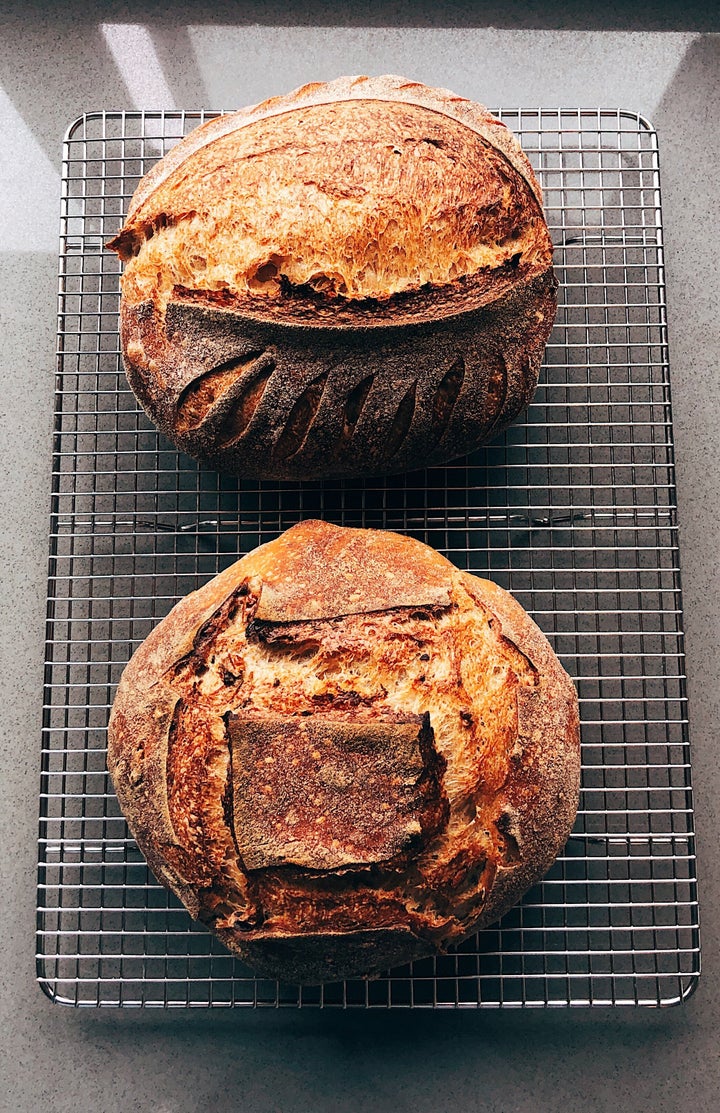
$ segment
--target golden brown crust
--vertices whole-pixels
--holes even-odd
[[[168,863],[168,853],[180,848],[169,814],[166,777],[167,741],[178,698],[172,691],[156,686],[139,700],[129,687],[119,690],[113,706],[108,736],[119,741],[109,746],[109,764],[122,803],[129,805],[131,829],[137,823],[141,846],[150,867],[157,878],[179,896],[194,918],[199,914],[199,902],[194,886]]]
[[[317,84],[205,124],[182,141],[143,179],[134,197],[125,226],[109,245],[126,261],[120,319],[123,359],[130,385],[153,420],[183,451],[219,469],[253,477],[296,479],[400,471],[460,455],[498,434],[531,399],[557,304],[551,244],[536,178],[515,137],[481,105],[398,77],[348,78]]]
[[[194,153],[171,179],[154,192],[140,219],[131,220],[111,244],[127,264],[122,283],[124,297],[134,303],[153,298],[163,309],[174,289],[231,294],[257,306],[258,316],[271,312],[278,301],[284,313],[305,302],[316,306],[326,300],[351,319],[364,298],[382,302],[429,287],[452,288],[457,280],[473,277],[472,294],[492,299],[494,273],[514,260],[540,270],[548,265],[551,251],[546,225],[536,195],[499,149],[449,116],[399,102],[338,101],[238,127],[221,140]]]
[[[288,531],[256,553],[252,572],[262,580],[262,590],[254,616],[256,620],[274,623],[290,623],[386,610],[399,607],[435,606],[448,607],[451,603],[446,563],[441,557],[435,563],[427,558],[427,547],[413,538],[397,536],[392,546],[387,544],[387,534],[375,531],[344,531],[303,529]]]
[[[499,148],[518,173],[525,179],[542,206],[542,195],[531,165],[514,135],[482,105],[458,96],[449,90],[434,88],[394,75],[385,75],[377,77],[357,76],[342,77],[330,82],[309,83],[286,95],[270,98],[258,104],[213,119],[195,129],[146,174],[132,198],[128,213],[128,221],[138,221],[144,206],[157,190],[196,152],[242,127],[286,113],[315,105],[331,104],[347,100],[373,100],[416,105],[454,119],[476,132],[494,146]]]
[[[493,613],[499,621],[503,637],[510,640],[536,669],[537,685],[518,689],[517,736],[511,754],[511,773],[505,784],[502,830],[512,841],[515,860],[497,869],[479,927],[490,925],[518,901],[518,892],[527,888],[552,865],[560,848],[548,832],[570,832],[576,816],[580,778],[579,718],[576,692],[572,681],[560,664],[545,637],[513,596],[491,581],[465,574],[464,581],[471,596]]]
[[[319,981],[374,971],[453,943],[498,918],[547,870],[567,838],[576,812],[579,787],[579,735],[576,692],[542,634],[512,597],[491,582],[458,571],[440,555],[413,539],[379,531],[346,530],[320,522],[305,522],[240,560],[176,606],[136,652],[121,678],[109,726],[109,767],[127,821],[155,874],[234,951],[263,973],[293,981]],[[289,589],[295,575],[306,575],[311,556],[327,558],[329,604],[318,614]],[[394,558],[404,572],[412,566],[413,588],[395,601],[383,577]],[[365,546],[369,607],[357,610],[359,546]],[[274,594],[272,618],[258,619],[267,577]]]

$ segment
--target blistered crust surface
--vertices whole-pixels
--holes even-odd
[[[579,778],[578,698],[546,640],[515,600],[493,584],[462,573],[421,543],[397,535],[305,522],[244,558],[177,605],[135,654],[121,679],[109,727],[109,766],[124,813],[152,869],[230,948],[261,971],[292,980],[315,981],[366,973],[457,941],[503,914],[551,864],[569,834],[577,805]],[[276,546],[282,553],[288,582],[303,569],[308,551],[333,551],[326,578],[335,615],[256,618]],[[346,578],[343,553],[366,539],[368,574],[395,555],[400,567],[412,559],[434,585],[444,576],[448,596],[395,605],[390,595],[375,595],[376,610],[354,611],[347,601],[358,588],[358,577]],[[362,792],[363,775],[376,786],[367,799]],[[303,794],[293,780],[293,768],[302,769]]]

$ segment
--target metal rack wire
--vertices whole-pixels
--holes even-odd
[[[674,1003],[692,992],[700,969],[665,307],[657,135],[637,114],[616,111],[530,110],[499,113],[518,135],[539,173],[556,250],[561,302],[539,390],[525,417],[492,445],[446,467],[373,482],[250,485],[200,468],[156,434],[126,385],[118,355],[119,265],[102,245],[117,229],[139,177],[204,113],[91,113],[71,126],[64,149],[56,405],[39,841],[38,978],[53,1000],[76,1005],[455,1007]],[[105,770],[106,721],[116,682],[130,654],[177,599],[252,547],[311,514],[340,523],[407,530],[448,555],[459,566],[491,577],[514,593],[535,618],[578,683],[582,714],[583,790],[575,832],[550,873],[503,921],[447,955],[415,963],[378,979],[299,989],[257,979],[191,919],[151,876],[122,819]]]

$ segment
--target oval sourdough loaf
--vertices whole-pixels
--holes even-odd
[[[511,132],[483,107],[444,90],[389,76],[320,82],[204,124],[173,148],[142,180],[131,202],[125,226],[109,245],[122,258],[121,344],[129,384],[152,419],[185,452],[219,469],[251,477],[304,478],[377,474],[442,462],[486,442],[512,420],[531,398],[557,305],[551,241],[543,214],[541,191],[528,160]]]
[[[577,699],[573,685],[538,628],[511,595],[492,583],[462,572],[419,541],[384,531],[346,529],[309,520],[254,551],[178,603],[138,649],[121,678],[109,726],[109,767],[122,809],[151,869],[226,946],[263,974],[294,982],[317,982],[370,973],[437,951],[498,919],[548,869],[567,839],[577,810],[580,762]]]

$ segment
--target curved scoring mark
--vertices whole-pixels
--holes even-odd
[[[501,351],[489,357],[490,367],[485,405],[486,419],[486,431],[490,430],[501,418],[504,410],[507,395],[508,379],[508,368]]]
[[[403,397],[397,410],[393,422],[386,439],[384,456],[389,459],[396,454],[405,440],[410,429],[414,415],[416,402],[417,381],[415,381]]]
[[[356,426],[360,418],[361,414],[374,381],[374,375],[370,375],[357,384],[348,395],[345,403],[342,436],[343,441],[349,441],[352,437]]]
[[[432,420],[432,428],[438,442],[448,426],[457,400],[463,385],[465,374],[465,365],[462,355],[458,355],[440,383],[433,403]]]
[[[178,763],[176,759],[178,745],[181,740],[177,737],[181,731],[182,721],[186,706],[183,698],[178,698],[173,711],[166,737],[166,753],[165,757],[166,773],[165,781],[169,816],[174,833],[177,837],[173,804],[175,797],[175,782]]]
[[[273,453],[273,458],[277,460],[286,460],[295,455],[305,443],[318,410],[329,372],[325,372],[309,384],[294,404],[286,423],[278,438]]]
[[[176,425],[178,432],[191,432],[204,422],[214,404],[252,365],[263,353],[252,352],[225,362],[200,375],[183,390],[178,400]]]
[[[524,357],[522,364],[523,389],[526,391],[534,391],[537,384],[539,370],[540,358],[536,352],[531,352]]]
[[[229,447],[242,437],[249,425],[263,397],[267,384],[275,369],[275,362],[267,357],[257,373],[252,376],[236,400],[236,404],[230,409],[218,428],[217,433],[217,443],[220,448]]]

